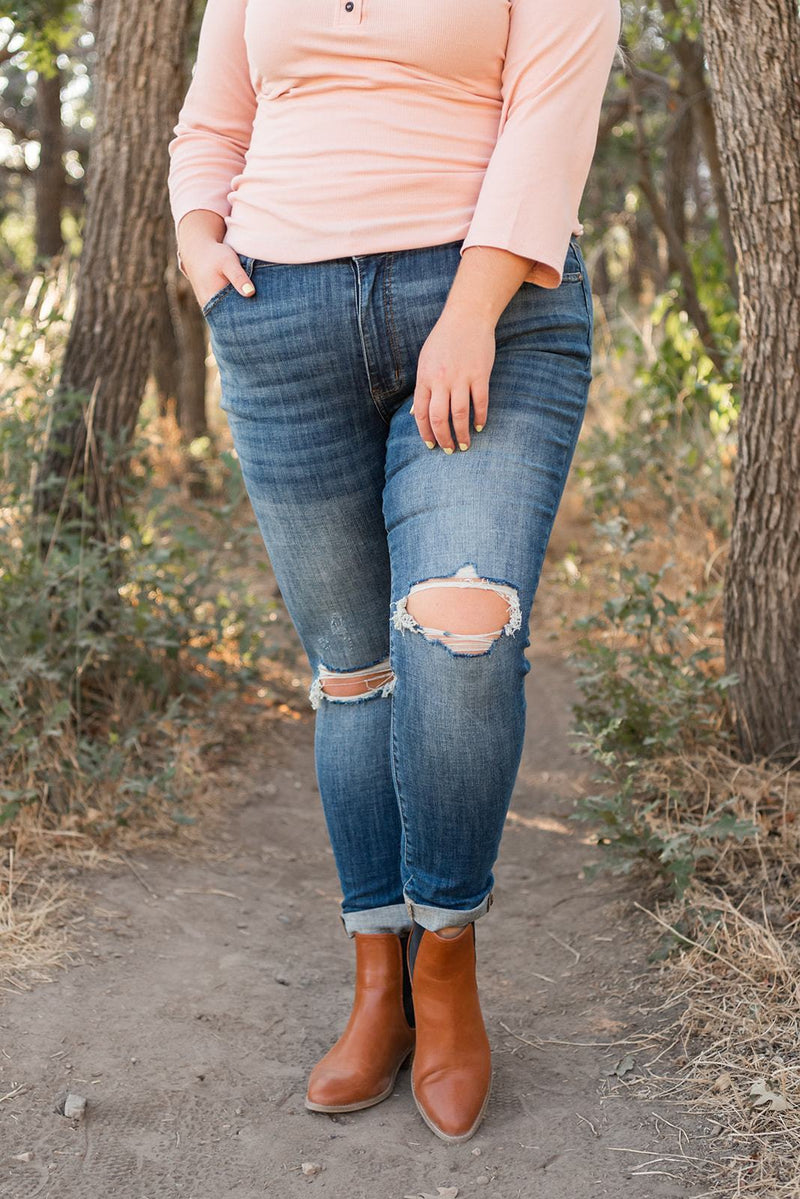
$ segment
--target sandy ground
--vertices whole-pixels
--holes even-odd
[[[677,1151],[676,1108],[658,1111],[635,1067],[622,1078],[608,1075],[630,1048],[622,1042],[651,1025],[658,996],[641,917],[633,920],[630,890],[617,878],[582,879],[581,868],[597,852],[582,840],[585,826],[568,821],[575,795],[588,782],[589,764],[568,749],[572,679],[557,653],[537,651],[528,680],[528,743],[496,871],[496,903],[477,926],[479,984],[495,1062],[493,1090],[483,1125],[471,1142],[449,1146],[430,1133],[415,1109],[406,1070],[390,1099],[368,1110],[336,1117],[307,1112],[302,1105],[307,1074],[345,1025],[351,996],[353,949],[338,920],[339,890],[314,776],[311,714],[286,723],[279,743],[249,746],[229,775],[228,820],[213,849],[179,861],[164,851],[136,854],[128,867],[89,877],[78,952],[53,981],[0,1002],[0,1196],[4,1199],[117,1199],[249,1199],[319,1193],[335,1199],[401,1199],[405,1196],[574,1199],[678,1197],[691,1193],[668,1163],[639,1174],[653,1156]],[[88,1098],[86,1117],[73,1123],[53,1109],[67,1088]],[[303,1162],[322,1168],[303,1174]]]

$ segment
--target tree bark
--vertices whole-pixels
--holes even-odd
[[[39,476],[37,503],[39,511],[64,510],[64,481],[76,480],[85,511],[93,511],[96,533],[105,534],[121,499],[127,469],[118,455],[107,452],[109,440],[125,447],[131,441],[151,363],[158,294],[163,288],[168,248],[167,144],[181,100],[185,39],[192,7],[191,0],[142,0],[133,6],[121,0],[103,0],[98,27],[96,126],[92,141],[87,192],[87,210],[76,307],[54,401],[53,432]],[[83,399],[79,415],[66,411],[68,400],[76,394]],[[70,499],[65,506],[74,514],[75,506]]]
[[[713,101],[739,270],[743,365],[742,393],[732,535],[725,594],[725,636],[728,667],[740,680],[733,693],[734,712],[742,748],[747,755],[794,759],[800,754],[800,392],[800,224],[797,205],[800,194],[800,24],[796,0],[701,0]]]
[[[40,257],[51,258],[60,252],[63,247],[61,224],[62,205],[65,188],[65,175],[63,159],[63,129],[61,109],[61,72],[57,70],[53,76],[46,77],[39,73],[36,88],[36,121],[39,133],[40,156],[35,175],[35,237],[37,253]]]

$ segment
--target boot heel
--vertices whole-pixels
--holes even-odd
[[[400,1065],[399,1070],[401,1071],[410,1069],[412,1067],[415,1051],[413,1046],[412,1048],[407,1056]]]

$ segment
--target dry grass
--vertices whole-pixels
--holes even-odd
[[[728,801],[738,815],[754,822],[759,833],[742,843],[728,842],[699,862],[697,879],[681,901],[654,912],[659,928],[668,925],[681,949],[665,962],[663,979],[670,999],[680,1011],[675,1029],[683,1049],[678,1078],[660,1081],[681,1106],[713,1122],[715,1133],[705,1171],[709,1197],[753,1196],[762,1199],[796,1199],[800,1191],[800,905],[800,778],[796,770],[771,768],[765,763],[743,764],[713,749],[688,766],[685,776],[696,785],[687,791],[687,818],[694,818],[697,809],[709,810]]]
[[[15,991],[31,989],[34,984],[50,979],[49,969],[62,964],[68,948],[69,936],[64,910],[70,899],[64,882],[51,883],[30,863],[20,872],[13,848],[8,854],[5,877],[0,885],[0,990]]]
[[[733,1199],[736,1195],[764,1199],[795,1199],[800,1192],[800,951],[793,928],[774,928],[763,906],[759,919],[751,918],[722,892],[695,883],[681,909],[657,909],[650,914],[661,931],[669,928],[684,947],[661,967],[665,998],[659,1009],[679,1012],[665,1038],[672,1053],[652,1042],[650,1048],[657,1050],[647,1069],[649,1096],[699,1118],[706,1137],[679,1138],[685,1172],[701,1182],[703,1196]]]
[[[53,811],[43,797],[37,805],[24,806],[2,831],[0,866],[0,989],[19,991],[52,979],[54,970],[69,963],[74,927],[82,921],[84,881],[90,872],[120,866],[130,851],[165,843],[178,855],[195,852],[212,834],[216,809],[213,797],[214,777],[203,766],[199,752],[182,733],[180,741],[172,750],[176,771],[175,783],[197,823],[176,825],[172,806],[155,793],[143,798],[126,824],[117,819],[119,797],[114,787],[86,787],[76,796],[73,810]]]
[[[694,746],[688,729],[686,743],[638,765],[638,792],[661,800],[647,820],[664,840],[700,825],[723,808],[758,831],[742,840],[698,842],[695,880],[680,900],[663,900],[648,911],[655,949],[668,955],[660,966],[659,1004],[649,1010],[658,1032],[637,1047],[637,1060],[649,1057],[642,1097],[700,1117],[707,1135],[690,1140],[677,1123],[675,1154],[638,1163],[639,1171],[697,1182],[708,1199],[798,1199],[800,1195],[800,766],[739,760],[720,708],[717,737],[709,745]],[[619,550],[586,533],[589,520],[580,484],[571,481],[551,545],[544,603],[537,600],[540,631],[571,649],[579,639],[574,620],[597,611],[614,590]],[[664,579],[664,591],[676,597],[721,581],[728,546],[713,533],[704,514],[708,497],[661,494],[638,488],[633,499],[620,506],[633,527],[648,524],[654,536],[636,548],[637,565],[655,571],[667,560],[673,564]],[[595,409],[606,423],[617,421],[628,383],[625,363],[606,360],[595,385]],[[724,653],[721,598],[705,606],[690,649],[710,649],[709,671],[722,673]],[[594,635],[620,640],[620,631],[605,629]]]

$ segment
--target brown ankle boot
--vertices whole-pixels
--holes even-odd
[[[442,937],[414,922],[407,950],[411,977],[417,1035],[411,1078],[412,1092],[418,1109],[426,1123],[441,1139],[453,1142],[467,1140],[475,1133],[483,1117],[490,1093],[492,1076],[490,1048],[478,996],[476,974],[475,926],[473,921],[454,936]]]
[[[354,936],[356,959],[355,995],[348,1023],[336,1043],[314,1067],[309,1077],[305,1106],[312,1111],[341,1112],[356,1110],[376,1104],[389,1096],[394,1088],[397,1073],[414,1049],[415,1039],[406,953],[408,934],[355,932]]]

